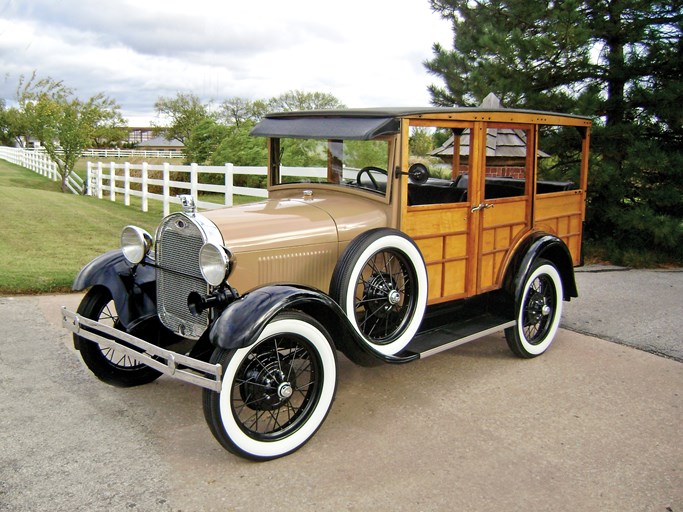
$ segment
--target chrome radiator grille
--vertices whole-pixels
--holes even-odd
[[[205,241],[203,233],[190,217],[180,214],[174,214],[163,220],[157,231],[156,251],[157,275],[157,304],[159,317],[165,326],[185,337],[196,339],[205,331],[209,323],[208,311],[203,312],[200,316],[193,316],[188,309],[187,300],[191,292],[197,292],[204,295],[208,292],[208,286],[201,274],[199,266],[199,252]]]

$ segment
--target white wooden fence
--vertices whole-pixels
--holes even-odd
[[[163,203],[164,216],[170,214],[170,203],[180,204],[177,192],[191,194],[200,208],[211,209],[233,205],[234,195],[242,195],[257,198],[268,198],[268,191],[264,188],[234,186],[234,175],[267,176],[267,167],[234,166],[231,162],[221,166],[178,165],[141,163],[137,164],[95,161],[87,163],[87,175],[84,183],[76,173],[71,173],[68,185],[72,192],[78,194],[82,193],[111,201],[122,200],[126,206],[131,206],[131,197],[140,197],[142,211],[147,212],[150,200],[157,200]],[[55,181],[62,180],[56,165],[44,152],[0,146],[0,158],[30,169]],[[326,177],[327,169],[323,167],[281,167],[282,176],[317,179]],[[344,179],[355,180],[358,169],[344,168]],[[200,181],[205,175],[217,175],[222,177],[210,183]],[[205,196],[199,201],[200,193],[207,193],[212,195]],[[173,188],[174,195],[170,195]]]
[[[153,158],[176,159],[183,158],[185,154],[181,151],[173,150],[149,150],[127,149],[85,149],[81,158],[91,158],[95,159],[102,158],[106,159],[113,158],[131,158],[135,157],[144,158]],[[33,151],[44,152],[44,149],[37,148]]]
[[[19,165],[33,171],[54,181],[61,181],[63,176],[59,172],[56,164],[50,159],[46,153],[20,148],[13,148],[4,146],[0,146],[0,158],[12,163]],[[67,187],[75,194],[82,194],[84,190],[84,184],[80,176],[72,172],[67,179]]]
[[[234,175],[267,176],[267,167],[235,166],[229,162],[223,166],[173,165],[166,163],[159,165],[144,163],[135,165],[128,163],[118,164],[113,162],[107,163],[100,162],[88,162],[87,173],[87,194],[112,201],[123,198],[124,204],[130,206],[132,197],[141,197],[141,210],[147,212],[150,200],[162,201],[164,217],[170,213],[170,203],[179,204],[178,191],[192,195],[199,208],[212,209],[233,205],[233,195],[242,195],[257,198],[268,198],[268,191],[264,188],[234,186]],[[281,167],[281,176],[318,179],[327,177],[327,169],[323,167]],[[202,183],[200,180],[203,175],[221,175],[220,184],[210,183]],[[345,179],[355,180],[359,169],[345,168],[343,172]],[[199,193],[211,193],[216,194],[208,200],[198,200]],[[179,174],[188,177],[182,180],[177,179]],[[149,187],[156,187],[157,192],[151,192]],[[175,194],[171,196],[171,189],[175,189]]]
[[[171,203],[179,204],[178,191],[192,195],[199,208],[212,209],[233,205],[233,195],[242,195],[257,198],[268,198],[268,191],[264,188],[234,186],[234,175],[267,176],[266,166],[260,167],[238,166],[228,163],[223,166],[173,165],[167,163],[155,165],[144,162],[140,164],[123,163],[123,164],[100,162],[88,162],[87,171],[87,194],[112,201],[123,198],[124,204],[130,206],[132,197],[141,197],[141,210],[147,212],[150,200],[157,200],[163,203],[164,216],[169,214]],[[281,167],[282,176],[319,179],[327,177],[326,167]],[[200,178],[206,175],[218,175],[220,183],[201,183]],[[344,178],[355,180],[359,169],[344,169]],[[199,193],[211,193],[216,194],[207,200],[199,200]],[[188,176],[181,180],[177,179],[179,174]],[[155,192],[150,191],[150,187],[157,187]],[[171,189],[175,189],[175,194],[171,196]]]
[[[171,203],[180,204],[180,200],[171,194],[171,189],[192,195],[198,207],[210,209],[233,205],[234,194],[250,196],[257,198],[268,198],[268,193],[266,189],[234,186],[234,174],[244,174],[265,176],[267,172],[266,167],[236,167],[229,163],[222,166],[174,165],[167,163],[155,165],[144,162],[140,164],[105,162],[87,162],[87,194],[103,199],[103,197],[115,202],[118,194],[123,196],[124,205],[130,206],[132,196],[141,198],[141,211],[148,211],[149,200],[157,200],[163,202],[163,215],[169,215]],[[220,184],[200,182],[200,175],[221,175]],[[215,199],[222,198],[221,202],[198,200],[199,192],[219,194]],[[176,179],[184,174],[188,177],[181,180]],[[150,187],[157,187],[156,192],[151,192]]]

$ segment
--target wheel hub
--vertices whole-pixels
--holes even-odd
[[[546,298],[541,294],[536,293],[530,300],[527,312],[530,324],[539,323],[543,318],[549,316],[552,311],[551,307],[547,303]]]
[[[293,393],[293,389],[290,383],[288,382],[284,382],[279,385],[278,390],[278,396],[282,399],[287,399],[291,397]]]
[[[257,356],[244,372],[244,381],[240,386],[241,399],[253,410],[274,410],[283,406],[291,397],[296,385],[290,361],[279,360],[274,354]]]
[[[368,308],[372,314],[380,318],[385,318],[390,312],[401,300],[401,294],[398,290],[392,278],[389,274],[383,272],[374,274],[372,278],[366,283],[364,296],[368,303]]]

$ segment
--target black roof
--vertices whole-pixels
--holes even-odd
[[[473,112],[491,113],[493,112],[524,113],[559,116],[583,119],[591,119],[584,116],[518,109],[475,107],[410,107],[397,108],[382,107],[378,108],[365,108],[334,110],[314,110],[270,113],[253,128],[251,135],[258,136],[297,138],[352,139],[365,140],[392,133],[397,133],[400,129],[400,117],[436,114],[453,114]]]
[[[250,135],[259,136],[296,138],[304,138],[368,140],[379,136],[398,132],[400,128],[400,121],[397,117],[337,116],[331,115],[323,116],[310,114],[305,116],[267,117],[257,124],[252,131]]]

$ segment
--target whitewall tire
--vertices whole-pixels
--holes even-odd
[[[290,312],[280,314],[268,323],[256,342],[247,347],[233,350],[216,349],[210,362],[223,364],[224,374],[220,393],[204,390],[204,411],[207,422],[216,439],[231,453],[253,460],[269,460],[289,454],[303,446],[315,433],[326,418],[336,393],[336,354],[328,333],[316,320],[302,313]]]
[[[352,241],[344,252],[335,269],[330,286],[330,294],[342,308],[357,333],[374,351],[387,356],[396,355],[404,349],[415,335],[422,321],[428,297],[428,281],[425,263],[419,249],[411,239],[400,231],[389,229],[377,229],[363,234]]]
[[[562,311],[563,291],[562,280],[555,266],[549,261],[539,258],[532,267],[522,289],[521,296],[516,299],[516,318],[517,324],[513,327],[506,329],[505,333],[507,342],[511,350],[520,357],[531,358],[544,353],[552,343],[559,327]]]

